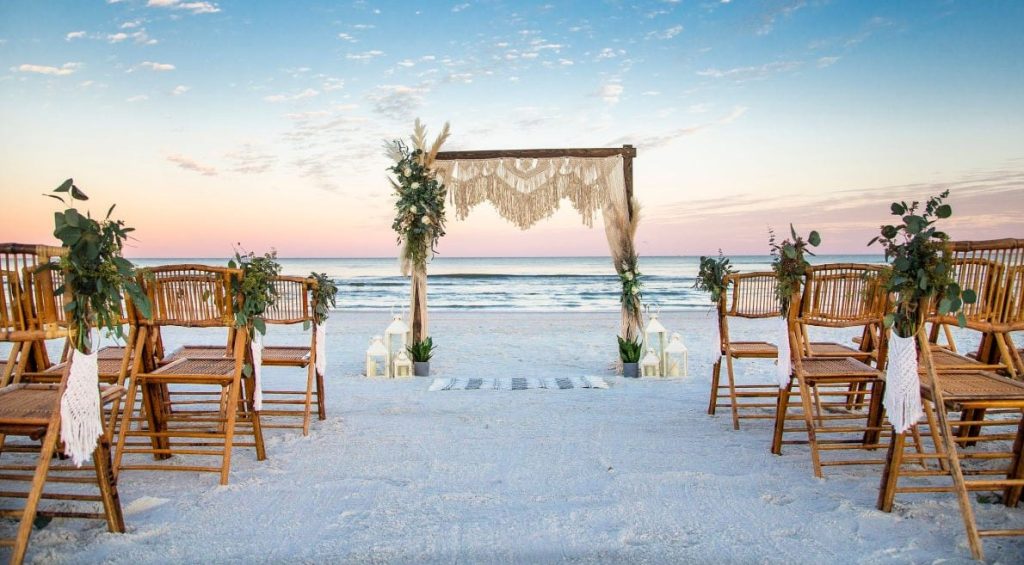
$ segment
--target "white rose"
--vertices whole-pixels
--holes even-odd
[[[623,262],[622,265],[622,270],[624,271],[628,271],[630,270],[629,265],[627,262]]]
[[[416,206],[414,205],[413,205],[409,207],[409,212],[413,214],[416,214],[417,212],[418,211]]]
[[[407,167],[402,170],[404,176],[410,176],[412,172],[410,168],[408,167]]]
[[[625,271],[623,275],[626,280],[633,280],[634,276],[632,272],[628,271]]]
[[[428,216],[424,216],[421,218],[421,222],[426,225],[429,225],[431,222],[430,218]]]
[[[631,291],[632,295],[636,295],[640,293],[640,291],[639,287],[633,287]]]
[[[410,186],[411,189],[415,189],[419,188],[420,184],[417,182],[413,182]]]

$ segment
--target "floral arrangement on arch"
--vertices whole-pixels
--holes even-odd
[[[393,172],[396,178],[389,178],[397,197],[395,206],[396,214],[391,228],[398,234],[398,242],[401,246],[402,273],[408,275],[414,267],[424,267],[429,256],[436,252],[436,245],[444,233],[446,188],[437,181],[433,165],[440,148],[449,135],[449,126],[447,121],[433,144],[427,149],[425,127],[417,118],[411,140],[413,145],[409,146],[399,139],[385,143],[386,153],[395,163],[386,170]]]
[[[619,276],[622,287],[620,300],[630,312],[639,304],[642,299],[642,283],[641,278],[642,274],[638,269],[638,259],[634,257],[632,261],[622,261],[622,271]]]

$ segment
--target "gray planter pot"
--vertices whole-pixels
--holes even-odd
[[[639,363],[629,363],[623,362],[623,377],[628,378],[639,378]]]
[[[430,368],[430,362],[429,361],[425,362],[414,362],[414,376],[422,376],[424,377],[429,376]]]

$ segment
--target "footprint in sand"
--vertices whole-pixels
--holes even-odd
[[[170,501],[168,499],[160,498],[148,496],[144,496],[134,500],[126,506],[124,508],[123,513],[126,515],[134,515],[156,508]]]

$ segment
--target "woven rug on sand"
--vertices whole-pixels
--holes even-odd
[[[572,389],[609,389],[608,384],[602,377],[580,377],[535,378],[525,377],[499,378],[435,378],[428,391],[459,390],[506,390],[551,389],[563,390]]]

